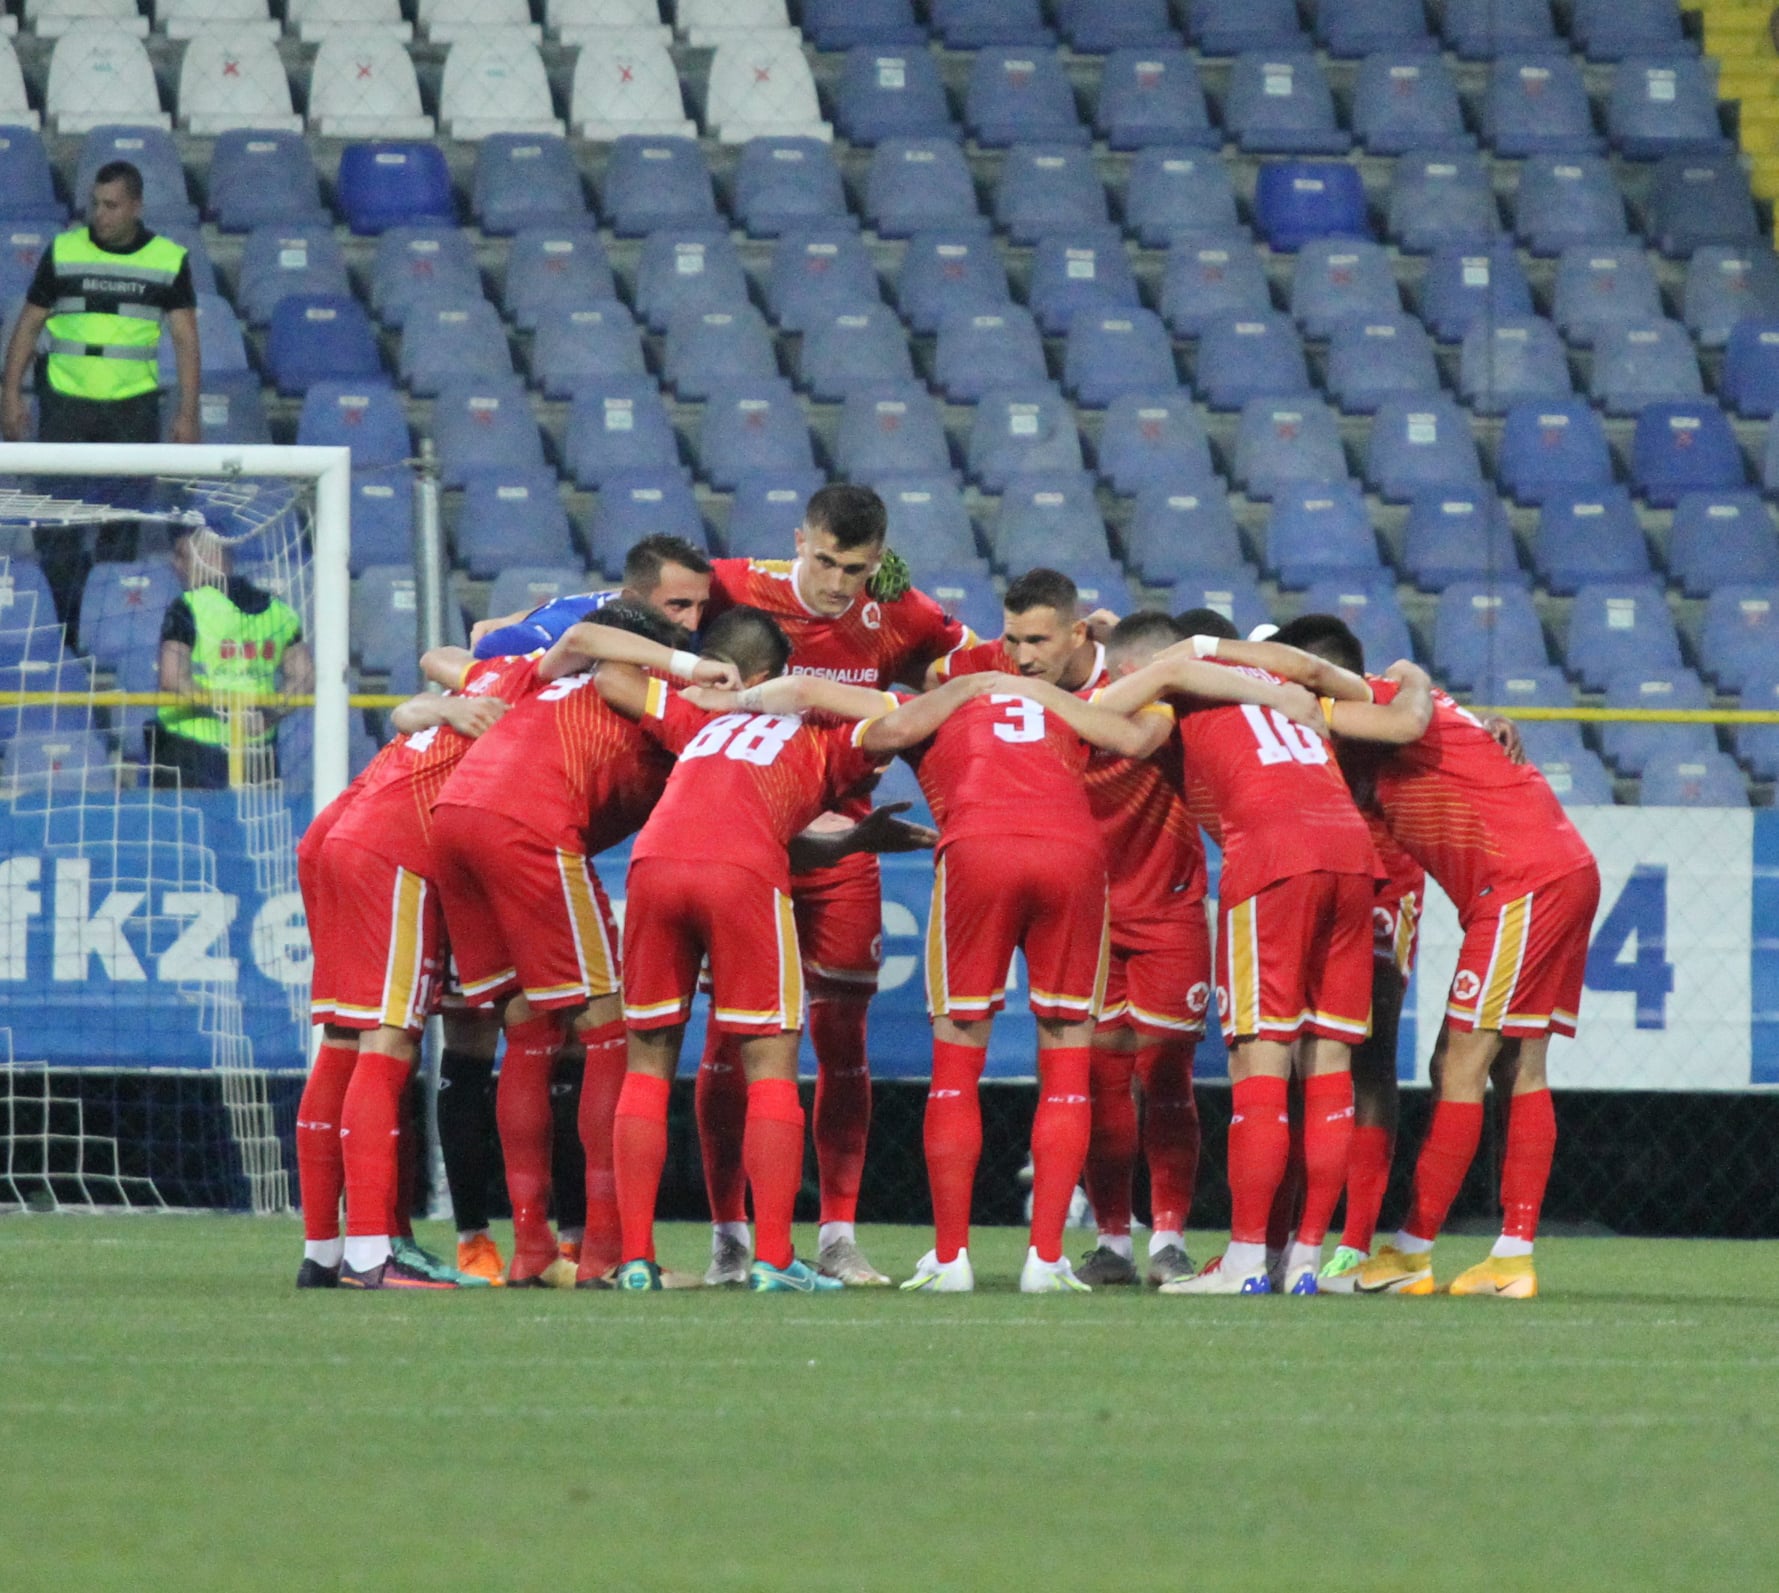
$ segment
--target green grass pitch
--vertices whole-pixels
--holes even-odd
[[[1235,1588],[1740,1589],[1771,1585],[1779,1559],[1779,1244],[1560,1239],[1540,1245],[1543,1299],[1525,1305],[1443,1298],[1189,1301],[1116,1291],[1026,1299],[1012,1291],[1024,1235],[979,1230],[977,1296],[518,1293],[365,1296],[292,1290],[300,1230],[282,1219],[16,1217],[0,1223],[0,1428],[5,1437],[0,1588],[35,1589],[1187,1589]],[[902,1277],[929,1240],[922,1230],[881,1227],[860,1235],[872,1256]],[[702,1266],[703,1229],[664,1229],[663,1260]],[[1482,1240],[1443,1243],[1442,1277],[1481,1254]]]

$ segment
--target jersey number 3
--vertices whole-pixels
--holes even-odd
[[[1044,710],[1039,704],[1026,697],[1014,694],[992,694],[989,702],[1001,711],[993,724],[993,733],[1000,740],[1011,743],[1029,743],[1041,740],[1045,733]]]
[[[802,721],[795,716],[764,714],[726,714],[713,719],[699,730],[680,755],[684,759],[714,756],[720,752],[729,758],[761,766],[772,764],[799,729]]]
[[[1306,728],[1289,719],[1275,709],[1267,709],[1255,704],[1245,704],[1241,710],[1254,733],[1258,746],[1259,761],[1264,765],[1273,765],[1291,761],[1307,765],[1325,765],[1329,756],[1326,743]]]

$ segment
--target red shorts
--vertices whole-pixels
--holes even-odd
[[[338,937],[329,935],[326,928],[333,914],[328,874],[323,864],[322,845],[348,805],[336,797],[311,823],[298,845],[296,855],[298,882],[311,942],[311,1022],[319,1025],[333,1022],[333,1004],[337,979],[335,951]]]
[[[331,983],[315,986],[315,1020],[366,1031],[383,1025],[417,1032],[436,1004],[443,958],[443,922],[437,890],[427,879],[370,850],[343,839],[331,839],[320,855],[322,915],[311,929],[318,965]]]
[[[852,993],[868,996],[876,991],[882,955],[882,918],[881,873],[877,857],[869,854],[853,854],[832,868],[792,876],[791,891],[806,977],[811,995]]]
[[[1225,1040],[1252,1038],[1289,1043],[1308,1034],[1356,1044],[1368,1033],[1372,980],[1372,881],[1368,876],[1317,871],[1281,880],[1223,911],[1217,955],[1219,1003]]]
[[[1392,964],[1405,981],[1412,973],[1418,948],[1419,915],[1421,903],[1417,893],[1409,892],[1398,896],[1375,899],[1372,910],[1373,930],[1373,954],[1378,959]]]
[[[1508,1038],[1537,1037],[1548,1033],[1575,1036],[1592,925],[1601,892],[1597,868],[1588,865],[1517,898],[1496,902],[1485,911],[1474,911],[1463,925],[1464,937],[1446,1009],[1447,1022],[1455,1031],[1493,1030]]]
[[[929,1013],[964,1023],[990,1017],[1005,1006],[1005,986],[1015,948],[1025,951],[1031,1009],[1038,1018],[1068,1022],[1093,1019],[1103,1003],[1109,956],[1105,869],[1096,847],[1011,835],[1001,839],[969,838],[950,844],[938,857],[927,939],[926,972]]]
[[[540,1011],[574,1007],[618,991],[617,930],[605,895],[584,854],[560,848],[510,817],[458,804],[441,804],[434,809],[432,842],[438,882],[463,996],[472,1007],[486,1005],[517,988]]]
[[[1211,988],[1211,950],[1208,924],[1202,900],[1185,903],[1163,923],[1148,923],[1141,926],[1112,925],[1107,981],[1099,1021],[1102,1032],[1125,1027],[1153,1035],[1203,1035]],[[1142,932],[1125,935],[1124,930],[1140,928]]]
[[[633,860],[628,874],[624,937],[625,1021],[632,1030],[653,1030],[686,1022],[704,959],[708,956],[711,997],[711,1025],[720,1032],[748,1036],[769,1035],[802,1027],[803,977],[791,897],[751,870],[729,864],[651,857]]]

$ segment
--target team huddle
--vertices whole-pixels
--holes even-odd
[[[473,648],[431,651],[422,669],[445,690],[395,709],[397,737],[312,825],[298,850],[321,1042],[296,1129],[306,1238],[299,1287],[567,1286],[645,1290],[696,1283],[657,1264],[653,1228],[668,1144],[668,1099],[695,993],[709,989],[709,1019],[695,1102],[713,1235],[707,1283],[803,1292],[890,1283],[861,1251],[854,1228],[871,1118],[866,1029],[882,944],[878,851],[936,849],[925,965],[934,1049],[923,1136],[936,1239],[904,1290],[969,1292],[971,1202],[983,1138],[977,1090],[1015,951],[1023,953],[1038,1038],[1027,1293],[1150,1283],[1165,1293],[1434,1292],[1433,1245],[1476,1153],[1490,1080],[1506,1110],[1502,1235],[1485,1261],[1449,1281],[1450,1292],[1524,1299],[1538,1292],[1531,1253],[1556,1138],[1545,1064],[1551,1034],[1574,1034],[1599,877],[1591,854],[1506,724],[1479,722],[1406,661],[1367,675],[1359,642],[1338,618],[1308,614],[1266,641],[1243,641],[1216,612],[1083,617],[1070,579],[1039,569],[1010,583],[1002,638],[981,642],[905,581],[874,492],[837,485],[812,497],[791,563],[707,558],[683,540],[651,536],[631,551],[623,587],[478,625]],[[1397,1025],[1426,872],[1453,898],[1465,937],[1433,1062],[1436,1102],[1402,1231],[1375,1242],[1395,1145]],[[1230,1244],[1198,1269],[1184,1246],[1200,1148],[1191,1065],[1214,995],[1231,1058]],[[402,1109],[424,1023],[444,1012],[439,1126],[460,1241],[453,1265],[418,1247],[407,1225],[413,1156]],[[791,1244],[806,1132],[796,1057],[805,1022],[818,1060],[812,1127],[821,1189],[817,1255],[801,1259]],[[914,768],[937,833],[870,806],[870,787],[896,756]],[[564,1177],[550,1098],[564,1067],[579,1070],[578,1165]],[[513,1213],[513,1253],[504,1264],[487,1230],[487,1182],[496,1136]],[[621,941],[592,859],[633,836]],[[1083,1181],[1100,1231],[1078,1266],[1062,1252],[1070,1204]],[[1132,1178],[1143,1155],[1152,1203],[1146,1272],[1132,1253]],[[1201,830],[1222,850],[1214,936]],[[1323,1249],[1344,1194],[1344,1228],[1332,1258]]]

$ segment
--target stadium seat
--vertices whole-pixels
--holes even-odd
[[[351,296],[345,256],[330,227],[322,223],[299,227],[263,226],[250,233],[244,244],[238,280],[238,302],[248,321],[256,326],[268,323],[279,300],[292,293]]]
[[[1712,727],[1701,723],[1667,724],[1631,721],[1605,724],[1601,731],[1602,750],[1621,773],[1635,777],[1657,761],[1676,763],[1717,754],[1717,739]],[[1673,667],[1664,669],[1632,669],[1615,674],[1607,684],[1605,707],[1636,710],[1705,710],[1712,705],[1703,681],[1690,669]]]
[[[1664,318],[1616,325],[1601,331],[1595,340],[1590,386],[1591,396],[1611,415],[1635,415],[1651,403],[1686,401],[1704,396],[1703,381],[1692,339],[1682,324]]]
[[[1428,32],[1427,21],[1420,0],[1323,0],[1314,6],[1316,39],[1336,58],[1370,57],[1380,52],[1437,53],[1439,44]]]
[[[283,298],[273,311],[266,343],[266,366],[280,395],[299,396],[319,380],[386,380],[373,325],[364,309],[352,297],[323,295],[293,295]]]
[[[1121,395],[1108,406],[1098,440],[1096,464],[1100,476],[1117,494],[1132,495],[1156,487],[1222,495],[1223,487],[1215,473],[1205,429],[1190,398],[1182,392],[1166,391]]]
[[[597,488],[621,472],[667,470],[680,464],[680,451],[669,414],[652,380],[645,376],[610,377],[581,385],[574,397],[564,444],[564,461],[574,482],[581,487]]]
[[[403,324],[399,362],[400,378],[416,397],[431,397],[454,379],[499,379],[512,373],[513,361],[503,326],[495,307],[482,298],[464,299],[447,293],[418,298]]]
[[[976,406],[966,450],[968,474],[988,492],[1001,492],[1012,477],[1027,471],[1074,472],[1083,468],[1081,445],[1073,413],[1055,386],[1035,382],[992,390]]]
[[[0,30],[0,127],[34,132],[42,125],[39,113],[30,106],[22,71],[11,40]]]
[[[727,231],[717,225],[664,228],[650,234],[643,244],[636,276],[635,307],[652,331],[664,332],[675,314],[685,310],[703,309],[718,310],[748,301],[748,289],[739,254]]]
[[[165,559],[94,563],[85,579],[79,613],[79,649],[104,665],[110,665],[129,651],[150,647],[157,648],[166,610],[183,590],[180,580]]]
[[[1114,227],[1072,229],[1048,234],[1039,239],[1033,256],[1027,302],[1042,329],[1048,336],[1066,333],[1079,313],[1136,312],[1140,303],[1135,277],[1120,234]]]
[[[236,132],[222,134],[214,143],[207,184],[207,213],[224,232],[243,232],[262,225],[306,225],[329,222],[320,200],[319,179],[307,142],[300,134]],[[0,190],[6,186],[7,174],[0,169]]]
[[[1235,434],[1233,480],[1251,498],[1271,499],[1289,484],[1344,481],[1349,474],[1336,415],[1318,396],[1307,392],[1276,398],[1256,398],[1244,406]]]
[[[1550,663],[1541,625],[1529,593],[1520,586],[1461,581],[1449,584],[1441,592],[1435,609],[1432,666],[1435,676],[1449,688],[1468,692],[1483,680],[1540,668]]]
[[[1272,504],[1265,536],[1265,563],[1283,587],[1298,588],[1326,579],[1376,577],[1380,569],[1376,540],[1366,508],[1363,491],[1357,483],[1341,480],[1281,484]]]
[[[1230,621],[1242,635],[1246,635],[1260,624],[1270,622],[1270,616],[1253,574],[1245,569],[1183,570],[1172,583],[1171,602],[1177,612],[1203,607],[1218,613]]]
[[[1746,243],[1762,239],[1747,176],[1735,151],[1665,155],[1659,160],[1649,187],[1647,233],[1666,256],[1686,257],[1702,246]]]
[[[1183,576],[1225,569],[1251,580],[1227,495],[1219,490],[1199,492],[1162,486],[1149,487],[1138,495],[1124,530],[1124,541],[1130,565],[1146,584],[1170,586]]]
[[[1421,285],[1419,311],[1430,331],[1442,342],[1460,342],[1480,317],[1486,323],[1533,314],[1533,301],[1526,271],[1511,246],[1504,243],[1484,252],[1463,247],[1443,248],[1434,254]]]
[[[1240,54],[1232,69],[1224,103],[1224,120],[1229,132],[1244,152],[1259,154],[1342,154],[1351,147],[1351,135],[1337,125],[1332,92],[1313,51],[1270,50]]]
[[[1707,600],[1698,653],[1703,671],[1725,691],[1742,691],[1746,683],[1771,671],[1775,657],[1779,657],[1779,584],[1730,584],[1716,588]]]
[[[1311,387],[1302,342],[1290,318],[1279,312],[1237,313],[1216,317],[1202,329],[1198,346],[1194,387],[1201,398],[1214,410],[1236,410],[1255,398],[1303,393]]]
[[[1081,122],[1072,87],[1058,57],[1050,49],[1013,46],[982,48],[971,59],[964,103],[965,122],[979,143],[989,148],[1031,143],[1089,144],[1092,131]]]
[[[677,466],[665,470],[620,472],[608,477],[600,489],[588,536],[589,554],[594,565],[613,578],[621,572],[628,549],[646,535],[665,533],[684,537],[699,549],[709,546],[705,526],[690,482]]]
[[[1482,474],[1468,417],[1448,395],[1389,400],[1380,406],[1372,423],[1364,474],[1368,484],[1390,502],[1406,501],[1425,489],[1472,491],[1482,486]]]
[[[434,44],[452,45],[465,39],[508,35],[535,44],[542,39],[542,30],[533,23],[528,0],[418,0],[418,24],[428,41]]]
[[[1307,337],[1326,340],[1343,321],[1353,318],[1391,316],[1400,310],[1401,302],[1387,252],[1381,246],[1361,240],[1317,239],[1304,243],[1294,263],[1289,310]]]
[[[907,245],[896,286],[896,302],[904,319],[916,334],[931,335],[951,315],[969,313],[996,313],[1012,304],[1003,256],[992,239],[967,228],[919,232]]]
[[[889,138],[959,138],[935,59],[924,48],[894,49],[862,45],[849,49],[834,94],[835,120],[838,131],[853,144],[872,145]]]
[[[87,729],[27,731],[12,738],[6,745],[6,771],[8,779],[22,796],[25,792],[51,790],[80,793],[111,780],[111,760],[102,737]],[[58,671],[55,689],[82,689],[75,681],[63,682],[63,671]],[[64,670],[79,677],[81,673],[78,666],[64,666]]]
[[[515,234],[529,227],[567,227],[589,223],[588,207],[572,152],[563,137],[494,132],[478,144],[472,192],[472,213],[484,232],[501,236]]]
[[[941,605],[945,613],[958,619],[980,637],[992,638],[1000,633],[1003,623],[1003,610],[985,564],[979,561],[944,569],[930,569],[922,574],[923,589]]]
[[[203,371],[198,394],[199,442],[206,445],[241,444],[268,445],[273,441],[257,374],[245,369],[221,372]],[[172,441],[171,430],[178,408],[177,389],[168,389],[162,394],[161,441]]]
[[[1715,403],[1705,399],[1686,402],[1648,405],[1637,418],[1632,438],[1631,471],[1634,490],[1655,507],[1670,507],[1688,492],[1735,489],[1745,485],[1747,477],[1741,451],[1727,417]]]
[[[570,542],[568,515],[558,494],[554,472],[548,470],[479,472],[466,479],[453,537],[458,562],[473,579],[493,579],[510,566],[562,566],[579,564]],[[510,613],[513,608],[490,605],[491,614]]]
[[[1257,229],[1273,249],[1289,252],[1316,237],[1371,237],[1371,231],[1362,179],[1356,166],[1341,162],[1274,161],[1263,163],[1257,181],[1254,200]]]
[[[1405,314],[1350,320],[1332,330],[1327,357],[1327,391],[1345,413],[1372,413],[1387,399],[1439,391],[1439,379],[1433,345],[1421,323]]]
[[[1533,155],[1578,155],[1595,153],[1605,148],[1605,141],[1596,130],[1581,70],[1572,59],[1548,54],[1532,56],[1502,55],[1494,61],[1483,105],[1483,137],[1499,158],[1521,158]]]
[[[1369,54],[1360,64],[1354,92],[1353,131],[1368,155],[1396,155],[1445,147],[1469,148],[1473,141],[1465,126],[1455,80],[1439,56],[1422,52],[1417,45],[1394,45],[1383,53]],[[1323,12],[1339,13],[1349,6],[1323,6]]]
[[[11,221],[39,220],[58,223],[66,217],[66,210],[56,195],[50,164],[41,138],[28,125],[0,123],[0,216]]]
[[[346,446],[351,450],[353,469],[398,465],[414,453],[405,411],[398,395],[385,385],[321,380],[305,392],[295,437],[299,446]]]
[[[1681,664],[1678,636],[1665,599],[1656,584],[1646,581],[1596,582],[1584,586],[1575,594],[1565,646],[1566,665],[1587,690],[1603,690],[1613,675],[1627,668],[1657,668]]]
[[[1518,503],[1538,505],[1553,493],[1596,490],[1610,485],[1614,474],[1605,429],[1592,407],[1583,401],[1531,401],[1515,404],[1506,414],[1498,452],[1498,478],[1504,491]]]
[[[1400,659],[1414,659],[1415,651],[1410,631],[1392,584],[1388,580],[1324,578],[1313,583],[1304,594],[1304,612],[1334,614],[1346,623],[1359,639],[1369,668],[1380,670]]]
[[[616,300],[617,295],[611,267],[595,230],[582,222],[565,225],[526,226],[515,235],[508,251],[501,301],[506,314],[520,330],[534,330],[551,310],[582,307]]]
[[[873,482],[885,502],[889,525],[888,542],[910,565],[919,577],[928,570],[954,568],[977,558],[974,531],[959,488],[948,473],[933,475],[897,475]]]
[[[1772,514],[1757,491],[1687,494],[1676,504],[1667,542],[1666,562],[1671,575],[1688,597],[1704,597],[1723,584],[1779,583],[1779,538]]]
[[[804,414],[789,383],[781,377],[727,385],[712,394],[705,406],[697,446],[698,471],[718,490],[730,490],[746,475],[764,471],[809,472],[815,469],[812,442]]]
[[[782,31],[792,28],[785,0],[675,0],[674,17],[676,32],[692,46],[715,49],[736,34],[771,30]]]
[[[949,472],[953,468],[941,413],[920,382],[910,381],[853,389],[844,397],[834,450],[837,471],[852,482],[876,482],[901,475],[931,477]]]
[[[1187,11],[1190,38],[1204,54],[1216,56],[1232,55],[1251,50],[1301,48],[1307,44],[1294,0],[1189,0]]]
[[[829,145],[808,137],[761,137],[744,144],[734,177],[735,212],[751,237],[774,237],[791,228],[847,220],[848,210],[840,172]]]
[[[1214,151],[1145,148],[1132,159],[1123,197],[1124,223],[1145,248],[1166,248],[1183,234],[1240,232],[1234,193],[1226,170]]]
[[[1765,419],[1779,411],[1779,318],[1746,318],[1735,325],[1727,340],[1722,379],[1722,389],[1726,401],[1741,415]]]
[[[1571,34],[1591,62],[1612,62],[1635,56],[1670,53],[1684,45],[1679,6],[1672,0],[1575,0],[1571,22]]]
[[[448,51],[439,101],[440,119],[454,140],[473,141],[495,135],[562,136],[567,129],[555,114],[548,80],[539,46],[521,30],[503,29],[457,38]]]
[[[1655,271],[1640,244],[1613,246],[1577,246],[1565,249],[1559,258],[1555,282],[1552,318],[1570,343],[1590,345],[1603,327],[1658,319],[1663,312]]]
[[[311,131],[327,138],[426,139],[434,135],[433,119],[423,113],[416,71],[401,41],[383,34],[357,31],[331,34],[322,41],[314,61],[310,81],[308,112]]]
[[[1516,233],[1535,255],[1556,255],[1571,244],[1618,243],[1628,235],[1621,189],[1606,160],[1592,156],[1536,156],[1523,163],[1514,208]]]
[[[44,106],[46,116],[60,135],[80,134],[105,124],[168,129],[172,119],[162,110],[152,64],[142,42],[127,32],[101,26],[73,28],[57,39],[50,56]]]
[[[361,143],[347,146],[340,155],[337,191],[342,212],[354,234],[376,234],[395,226],[437,223],[452,227],[457,220],[449,170],[437,145],[409,143]]]
[[[685,114],[678,71],[665,45],[642,36],[627,34],[583,46],[577,56],[570,95],[570,120],[581,139],[611,141],[632,137],[655,141],[671,138],[695,139],[697,126]]]
[[[915,17],[913,0],[802,0],[799,12],[803,34],[819,51],[845,51],[859,45],[902,45],[925,44],[926,32]]]
[[[1108,7],[1099,0],[1056,0],[1054,10],[1062,36],[1077,53],[1105,54],[1128,48],[1155,49],[1177,45],[1180,41],[1171,24],[1167,0],[1127,0],[1122,4]]]
[[[60,222],[46,218],[35,223],[25,222],[0,225],[0,304],[9,305],[21,298],[34,277],[39,261],[60,228]]]
[[[1563,806],[1610,806],[1614,800],[1612,779],[1598,756],[1583,748],[1564,757],[1534,760],[1552,790]]]
[[[645,376],[647,371],[640,331],[627,308],[614,300],[550,307],[541,313],[531,345],[530,374],[547,398],[572,400],[582,386],[614,377]]]
[[[1613,147],[1630,159],[1651,159],[1674,153],[1720,150],[1729,146],[1719,120],[1714,78],[1696,54],[1669,53],[1661,57],[1623,61],[1617,68],[1608,104],[1607,123]]]
[[[1643,807],[1746,808],[1749,804],[1747,788],[1739,768],[1728,754],[1714,750],[1678,754],[1664,753],[1648,761],[1640,783],[1639,800]]]
[[[1460,148],[1405,153],[1395,162],[1389,194],[1386,224],[1388,235],[1406,251],[1418,253],[1464,249],[1476,254],[1492,248],[1499,229],[1498,207],[1488,173],[1479,157]]]
[[[456,383],[439,394],[432,407],[431,430],[441,469],[441,484],[448,489],[460,487],[476,470],[539,467],[544,464],[542,440],[523,387],[514,381]]]
[[[874,307],[882,302],[874,260],[854,229],[830,224],[787,231],[776,243],[767,277],[766,296],[774,322],[783,330],[800,332],[838,313]]]
[[[1710,245],[1699,248],[1687,261],[1682,292],[1682,318],[1702,348],[1723,348],[1736,324],[1745,319],[1779,320],[1779,257],[1767,243],[1753,242],[1740,245]]]
[[[316,44],[336,35],[351,33],[377,34],[403,44],[412,38],[412,25],[403,18],[399,0],[287,0],[289,31],[295,34],[306,44]]]
[[[1233,315],[1271,315],[1273,306],[1265,270],[1253,243],[1239,231],[1211,236],[1187,236],[1176,239],[1167,255],[1160,299],[1161,314],[1177,336],[1197,337],[1210,325]]]
[[[663,379],[681,401],[701,401],[722,385],[777,377],[778,365],[771,331],[757,309],[739,302],[733,308],[715,311],[693,307],[678,311],[669,321],[663,353]]]
[[[428,226],[395,226],[380,234],[374,254],[371,272],[371,308],[384,325],[397,328],[404,326],[413,307],[423,299],[444,296],[466,301],[482,298],[481,273],[467,235],[454,227]]]
[[[1611,485],[1595,491],[1551,491],[1542,503],[1532,545],[1534,567],[1549,590],[1559,596],[1571,595],[1584,585],[1596,582],[1650,580],[1652,573],[1649,551],[1627,489]]]
[[[1737,753],[1759,780],[1779,780],[1779,723],[1739,726],[1735,733]],[[1749,711],[1779,712],[1779,670],[1771,669],[1745,682],[1741,692],[1740,707]]]
[[[1087,227],[1105,227],[1108,223],[1107,198],[1090,150],[1054,144],[1024,144],[1007,151],[994,201],[995,219],[1015,244],[1031,244],[1051,233]]]
[[[1111,557],[1104,522],[1098,511],[1090,478],[1081,473],[1024,472],[1006,484],[989,535],[992,562],[1012,574],[1036,567],[1069,567],[1082,561],[1103,562]]]
[[[1462,580],[1492,587],[1525,583],[1508,514],[1492,491],[1486,488],[1472,492],[1450,492],[1432,488],[1414,495],[1403,526],[1402,570],[1422,590],[1439,591]]]
[[[1576,694],[1561,670],[1554,665],[1508,673],[1502,677],[1481,680],[1473,689],[1477,703],[1505,710],[1509,717],[1526,708],[1573,708]],[[1529,760],[1541,768],[1549,761],[1564,763],[1585,752],[1580,726],[1572,721],[1546,721],[1521,719],[1517,724]]]
[[[973,50],[996,45],[1044,45],[1054,37],[1045,23],[1039,0],[928,0],[933,33],[938,41],[951,49]]]
[[[781,558],[793,543],[795,531],[802,525],[810,496],[823,485],[823,476],[813,471],[767,472],[749,473],[737,481],[730,500],[730,512],[722,536],[730,557]]]
[[[193,223],[197,215],[191,203],[180,151],[172,135],[160,128],[106,120],[91,128],[83,139],[72,189],[84,209],[99,167],[121,158],[136,166],[144,179],[144,215],[151,226]]]
[[[948,138],[897,138],[882,140],[873,152],[866,181],[864,214],[873,229],[882,237],[901,238],[932,228],[987,226],[979,212],[974,181],[960,146]]]
[[[1538,316],[1522,316],[1491,322],[1477,320],[1466,334],[1461,345],[1458,390],[1468,405],[1481,414],[1503,414],[1516,404],[1526,400],[1560,401],[1569,397],[1572,389],[1566,353],[1561,339],[1551,323]]]
[[[187,45],[180,72],[177,100],[181,125],[194,135],[207,136],[234,129],[302,131],[302,122],[293,109],[289,85],[276,43],[270,38],[231,31],[199,34]]]
[[[1103,66],[1094,124],[1112,149],[1130,149],[1164,145],[1171,153],[1185,147],[1218,148],[1222,134],[1212,126],[1203,88],[1189,55],[1180,48],[1159,48],[1152,46],[1121,49],[1110,55]],[[1093,7],[1097,11],[1111,13],[1130,8]]]
[[[689,139],[622,137],[615,141],[605,170],[601,194],[604,215],[616,234],[626,237],[640,236],[671,227],[715,227],[720,223],[710,174],[702,149]]]
[[[849,309],[817,321],[803,334],[798,359],[798,378],[818,402],[841,402],[854,390],[913,381],[915,376],[908,337],[895,313],[885,305]]]
[[[1444,37],[1449,47],[1463,60],[1483,60],[1514,53],[1554,53],[1564,50],[1565,42],[1557,36],[1549,0],[1446,0],[1442,20]]]
[[[353,652],[366,670],[385,671],[418,652],[414,575],[412,564],[380,565],[367,567],[352,583],[350,627]]]
[[[1102,311],[1084,310],[1073,317],[1065,340],[1063,387],[1083,408],[1103,409],[1120,396],[1166,390],[1178,383],[1171,341],[1166,328],[1154,311],[1139,308]]]
[[[822,119],[815,83],[798,34],[789,31],[732,33],[718,47],[710,71],[706,101],[706,124],[723,144],[740,144],[757,137],[832,139],[833,127]]]
[[[585,589],[586,580],[577,560],[566,564],[537,566],[508,562],[499,571],[489,592],[489,614],[498,615],[526,611],[574,594]]]

